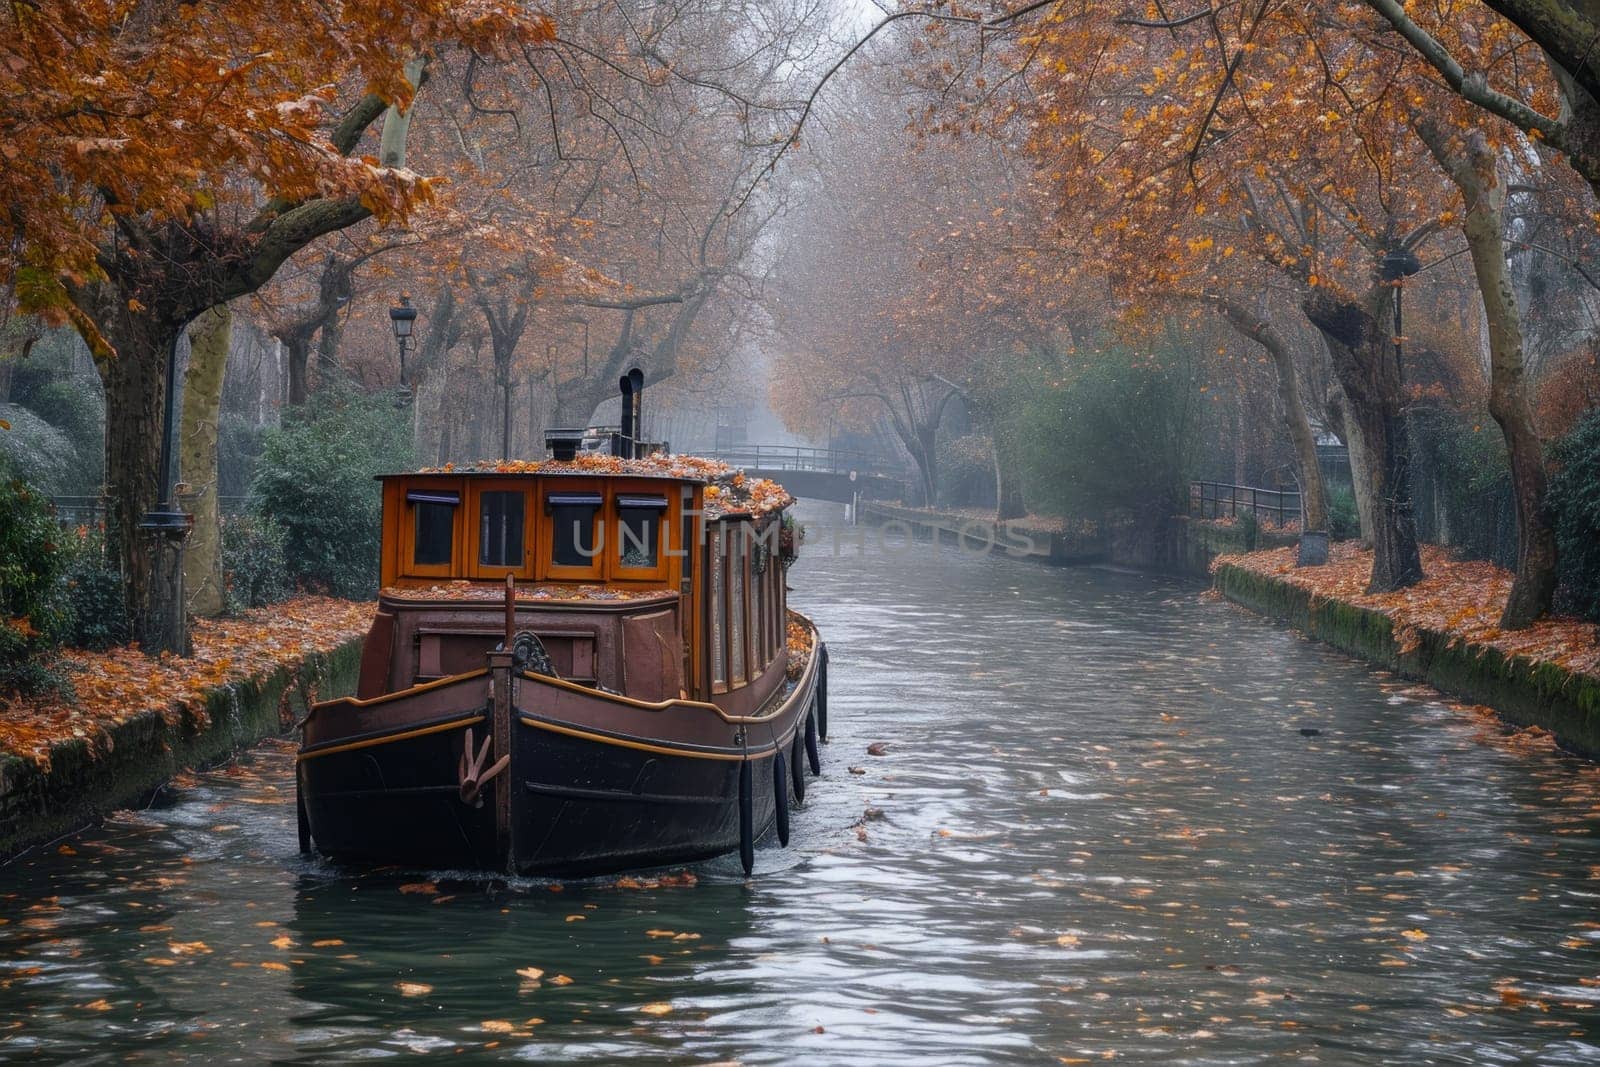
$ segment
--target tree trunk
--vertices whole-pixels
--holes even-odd
[[[289,406],[296,407],[305,404],[309,397],[308,373],[310,350],[310,336],[298,332],[294,332],[283,338],[288,371],[288,393],[287,402]]]
[[[130,625],[135,635],[151,634],[160,605],[154,603],[156,555],[149,535],[139,529],[146,513],[154,509],[159,497],[158,477],[163,431],[166,376],[170,351],[179,327],[157,317],[109,314],[100,320],[102,332],[117,351],[116,357],[96,362],[102,377],[108,413],[105,437],[105,489],[108,500],[107,534],[123,577]],[[110,286],[111,300],[119,294]]]
[[[1504,185],[1497,174],[1495,156],[1480,131],[1470,131],[1461,146],[1432,125],[1424,124],[1418,132],[1462,193],[1467,208],[1463,225],[1486,317],[1490,350],[1490,413],[1501,428],[1508,450],[1517,523],[1518,549],[1516,575],[1501,618],[1502,629],[1523,629],[1551,610],[1557,579],[1558,553],[1555,534],[1545,509],[1547,481],[1542,451],[1527,390],[1519,309],[1508,273],[1504,242]]]
[[[222,615],[226,607],[225,582],[223,571],[218,493],[218,426],[224,376],[231,336],[231,313],[225,304],[202,313],[189,327],[190,354],[183,394],[178,456],[180,475],[186,486],[183,507],[195,517],[184,555],[184,585],[189,613],[199,617]]]
[[[1375,283],[1365,307],[1335,298],[1322,289],[1315,290],[1305,298],[1304,311],[1327,339],[1334,370],[1349,402],[1345,422],[1362,436],[1362,466],[1372,492],[1372,541],[1374,557],[1368,592],[1391,592],[1414,584],[1423,578],[1410,494],[1409,443],[1404,413],[1399,364],[1392,330],[1385,325],[1393,311],[1393,286]]]
[[[1014,459],[1011,449],[1006,441],[1007,433],[997,428],[991,435],[996,497],[996,519],[1000,522],[1026,517],[1027,512],[1021,489],[1021,481],[1014,473],[1013,467]]]
[[[1225,319],[1241,333],[1260,344],[1267,352],[1274,366],[1278,396],[1287,432],[1295,452],[1304,513],[1304,530],[1325,532],[1328,528],[1327,498],[1313,433],[1300,390],[1293,355],[1287,343],[1265,318],[1240,305],[1222,300],[1219,305]]]

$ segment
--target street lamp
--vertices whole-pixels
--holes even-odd
[[[408,296],[401,296],[399,304],[390,308],[389,313],[394,334],[398,344],[400,360],[400,378],[396,396],[396,407],[402,407],[410,403],[412,396],[406,380],[405,359],[417,312],[411,305]]]
[[[1394,347],[1397,374],[1403,381],[1402,344],[1402,296],[1404,279],[1419,272],[1422,265],[1415,253],[1399,244],[1391,244],[1379,261],[1380,279],[1394,286],[1394,313],[1393,317]]]
[[[175,329],[167,356],[163,419],[158,476],[159,503],[145,514],[138,525],[146,537],[152,560],[150,603],[139,606],[138,637],[144,650],[150,653],[169,651],[185,657],[190,652],[186,622],[186,607],[183,586],[183,543],[191,531],[192,519],[177,506],[174,499],[172,443],[175,405],[178,342],[186,327],[186,323]]]

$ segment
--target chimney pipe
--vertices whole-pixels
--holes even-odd
[[[643,441],[645,434],[643,401],[644,375],[640,368],[634,367],[627,373],[631,384],[633,411],[632,422],[634,429],[633,435],[635,439],[632,454],[636,457],[645,455]]]
[[[620,434],[616,453],[620,458],[630,458],[634,455],[633,440],[635,433],[634,418],[635,414],[634,389],[635,384],[631,374],[625,374],[618,380],[621,399]]]

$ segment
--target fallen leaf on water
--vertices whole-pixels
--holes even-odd
[[[530,981],[537,981],[542,978],[545,972],[539,968],[532,966],[519,969],[515,972],[518,976]]]
[[[333,939],[326,939],[318,940],[313,942],[313,947],[319,948],[341,946],[345,944],[344,940],[335,938]]]
[[[81,1006],[85,1009],[97,1011],[106,1011],[111,1010],[112,1006],[109,1002],[102,998],[90,1002]]]
[[[480,1028],[488,1032],[495,1033],[509,1033],[517,1028],[512,1023],[506,1020],[487,1020],[480,1023]]]
[[[1059,946],[1066,947],[1076,947],[1080,942],[1080,938],[1074,935],[1068,934],[1063,934],[1056,937],[1056,942]]]
[[[274,947],[286,950],[294,946],[294,940],[287,935],[281,935],[270,942]]]
[[[178,942],[169,942],[169,949],[174,955],[185,956],[208,954],[212,951],[204,941]]]
[[[1420,929],[1408,929],[1401,932],[1402,936],[1408,940],[1415,942],[1421,942],[1428,940],[1428,934],[1424,931]]]
[[[273,961],[265,961],[260,964],[262,968],[275,971],[288,971],[290,968],[284,963]]]
[[[396,987],[403,996],[412,997],[423,996],[432,992],[433,986],[424,983],[405,981],[396,982]]]
[[[861,767],[852,766],[848,768],[848,772],[853,775],[863,775],[867,772]]]
[[[438,890],[437,886],[434,882],[405,883],[399,887],[399,891],[404,894],[411,894],[432,895],[437,894]]]
[[[877,742],[869,745],[866,750],[868,755],[881,757],[887,754],[888,750],[887,744],[882,742]]]
[[[671,1004],[667,1002],[654,1002],[643,1005],[639,1010],[644,1013],[658,1016],[670,1013],[673,1009]]]
[[[581,914],[573,914],[565,917],[565,921],[569,923],[577,921],[584,921],[587,917]]]

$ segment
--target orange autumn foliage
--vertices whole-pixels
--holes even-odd
[[[405,107],[413,94],[402,67],[411,54],[459,46],[493,58],[554,37],[554,27],[545,16],[494,0],[422,0],[399,7],[373,0],[263,0],[247,5],[213,3],[139,4],[116,0],[43,0],[6,6],[0,17],[0,194],[0,233],[9,252],[0,257],[0,286],[13,287],[20,306],[57,320],[70,315],[92,342],[100,335],[67,297],[67,289],[104,272],[106,255],[138,255],[144,230],[128,230],[128,222],[193,224],[215,211],[227,216],[252,186],[275,198],[266,215],[315,198],[354,197],[377,216],[399,218],[430,195],[426,179],[402,168],[384,167],[371,155],[340,152],[331,139],[330,125],[360,92]],[[118,246],[118,232],[135,234],[126,253]]]
[[[1600,645],[1594,625],[1572,617],[1549,616],[1520,631],[1500,630],[1499,619],[1514,575],[1486,561],[1454,559],[1446,549],[1432,545],[1421,546],[1426,577],[1414,586],[1390,593],[1366,594],[1372,554],[1351,541],[1330,546],[1330,563],[1319,567],[1296,568],[1294,546],[1218,558],[1212,566],[1230,565],[1311,591],[1314,603],[1330,599],[1382,612],[1390,618],[1402,653],[1415,648],[1424,630],[1448,635],[1452,642],[1486,646],[1508,656],[1522,656],[1536,663],[1550,663],[1568,671],[1600,676]]]
[[[205,698],[220,687],[262,677],[315,653],[326,654],[368,630],[373,607],[370,603],[305,596],[235,618],[196,620],[193,658],[148,657],[133,645],[98,652],[71,651],[60,665],[76,692],[76,700],[53,697],[0,700],[0,750],[48,765],[51,746],[58,742],[86,739],[92,752],[110,751],[109,729],[147,712],[158,712],[168,723],[199,731],[209,724]]]

